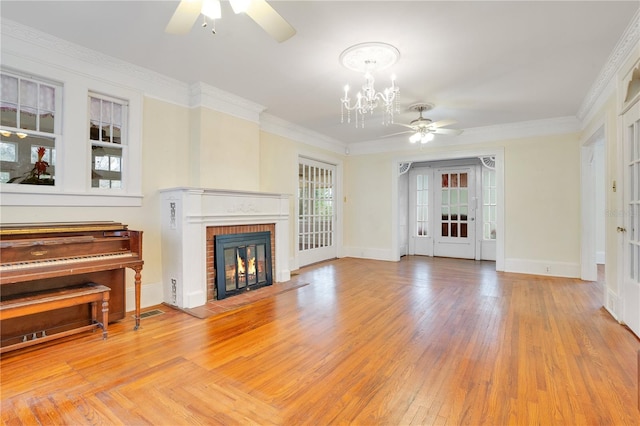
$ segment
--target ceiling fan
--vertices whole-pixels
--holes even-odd
[[[423,144],[433,140],[435,134],[454,135],[459,135],[464,131],[453,129],[444,129],[443,127],[456,123],[456,120],[443,120],[434,122],[430,119],[423,117],[423,112],[430,110],[435,106],[429,103],[418,103],[413,105],[409,106],[408,110],[416,111],[420,113],[419,117],[408,124],[394,123],[412,129],[386,136],[387,137],[409,133],[413,133],[408,140],[412,143],[416,143],[419,142]]]
[[[264,0],[229,0],[233,10],[236,14],[241,13],[245,13],[250,17],[268,33],[273,38],[279,42],[284,42],[293,36],[297,32],[294,28]],[[221,18],[221,9],[220,0],[181,0],[169,22],[165,29],[166,33],[180,35],[188,33],[197,19],[201,14],[205,16],[205,20],[202,26],[206,26],[206,17],[213,20]]]

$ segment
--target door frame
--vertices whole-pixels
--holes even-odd
[[[581,279],[587,281],[597,281],[596,236],[596,201],[593,194],[596,184],[596,179],[595,168],[592,160],[595,154],[595,145],[602,140],[606,146],[605,133],[605,124],[603,120],[596,129],[581,145],[581,232],[582,236],[581,241]],[[605,150],[605,177],[607,174],[606,149]],[[606,229],[605,227],[605,241],[607,240]],[[605,190],[607,186],[605,182]]]
[[[391,210],[391,238],[392,242],[391,255],[392,260],[400,261],[399,235],[400,231],[399,220],[399,205],[398,182],[402,166],[408,163],[438,161],[490,156],[494,156],[496,161],[495,169],[496,173],[497,206],[496,265],[496,271],[504,271],[505,267],[505,226],[504,167],[504,147],[492,147],[494,148],[474,149],[457,151],[424,153],[410,153],[397,157],[392,161]]]

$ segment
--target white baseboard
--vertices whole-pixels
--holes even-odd
[[[573,278],[580,278],[580,264],[567,262],[545,261],[522,259],[513,259],[505,259],[505,272],[512,272],[538,275]]]
[[[349,257],[376,260],[392,261],[394,260],[391,255],[391,250],[383,249],[376,249],[360,247],[344,247],[343,252],[343,257]]]
[[[141,308],[157,305],[163,303],[163,287],[161,281],[156,283],[143,284],[141,290]],[[135,310],[135,289],[133,285],[126,288],[126,311],[130,312]]]
[[[620,322],[620,316],[618,310],[620,309],[620,305],[618,295],[611,290],[608,286],[605,295],[605,302],[604,307],[612,316],[616,321]]]
[[[291,271],[287,269],[284,269],[276,276],[274,281],[279,283],[280,282],[286,282],[290,280],[291,278]]]

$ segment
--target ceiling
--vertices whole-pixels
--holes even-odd
[[[561,117],[575,116],[640,5],[638,1],[401,1],[270,1],[271,5],[298,31],[294,37],[282,43],[274,41],[246,15],[235,15],[226,1],[222,5],[222,18],[216,22],[216,35],[201,27],[198,21],[186,36],[169,35],[163,31],[179,2],[173,1],[22,1],[1,0],[0,7],[2,17],[187,83],[202,82],[264,106],[267,113],[346,144],[378,140],[383,136],[405,130],[397,125],[383,126],[380,114],[367,119],[364,130],[340,121],[340,100],[345,83],[355,88],[363,83],[362,75],[341,66],[337,58],[344,49],[362,42],[379,41],[391,44],[400,49],[400,59],[392,68],[376,75],[376,89],[387,87],[390,73],[395,73],[400,90],[401,113],[394,121],[407,123],[418,117],[408,106],[417,102],[431,102],[436,107],[424,115],[432,120],[453,119],[458,122],[449,128],[466,129]],[[406,137],[387,139],[392,143],[406,143]]]

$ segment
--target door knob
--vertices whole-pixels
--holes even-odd
[[[626,232],[626,228],[622,227],[617,227],[617,232]]]

